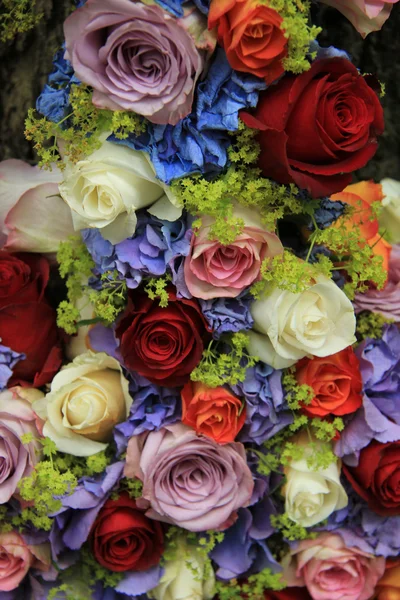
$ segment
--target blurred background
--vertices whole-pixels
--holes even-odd
[[[19,34],[13,41],[0,44],[0,160],[8,158],[17,158],[34,161],[35,159],[31,146],[24,138],[24,120],[29,108],[33,107],[52,68],[52,57],[63,41],[62,23],[71,10],[72,0],[37,0],[37,10],[44,13],[44,17],[33,30],[25,34]],[[380,32],[372,33],[364,40],[347,20],[336,10],[323,6],[313,5],[313,21],[324,29],[318,39],[322,46],[334,45],[347,51],[351,56],[356,66],[364,73],[376,74],[386,87],[386,94],[382,100],[385,112],[386,130],[380,141],[378,152],[365,168],[357,172],[355,179],[371,178],[378,181],[384,177],[400,178],[400,2],[395,4],[390,17]]]

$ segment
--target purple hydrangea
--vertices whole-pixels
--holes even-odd
[[[136,375],[130,386],[130,394],[133,398],[133,402],[131,406],[129,418],[124,422],[117,425],[114,431],[114,437],[119,453],[125,452],[130,437],[134,435],[138,435],[146,431],[158,430],[163,426],[173,423],[181,419],[181,403],[180,392],[178,389],[161,387],[150,382],[142,376]]]
[[[138,287],[142,281],[144,275],[162,276],[169,270],[172,274],[174,280],[177,275],[181,258],[188,255],[190,249],[191,231],[186,226],[186,219],[182,218],[173,222],[157,219],[145,211],[138,211],[137,216],[138,220],[136,230],[133,236],[119,243],[115,246],[103,238],[99,230],[95,229],[85,229],[81,232],[82,238],[95,263],[95,267],[93,271],[95,278],[91,283],[95,286],[99,286],[99,278],[104,272],[116,270],[121,278],[126,281],[128,288],[134,289]]]
[[[201,307],[203,313],[213,332],[213,338],[218,339],[225,333],[251,329],[253,323],[253,319],[250,312],[250,305],[253,298],[247,294],[242,294],[235,298],[219,298],[208,300],[199,300]]]
[[[159,179],[169,184],[173,179],[197,172],[204,173],[219,173],[228,163],[227,150],[232,141],[227,131],[237,131],[239,120],[238,114],[241,109],[255,107],[258,101],[259,91],[266,88],[266,84],[260,79],[252,75],[235,71],[230,67],[223,49],[217,49],[206,78],[198,85],[194,111],[175,125],[149,125],[145,133],[137,137],[131,135],[127,140],[119,140],[113,136],[108,140],[124,144],[139,150],[143,150],[149,153]],[[200,3],[206,5],[204,1]]]
[[[9,348],[0,344],[0,390],[4,390],[7,386],[9,380],[13,373],[12,370],[19,361],[25,359],[26,357],[24,354],[16,352]]]
[[[183,9],[183,5],[187,4],[190,1],[192,1],[199,10],[204,14],[208,14],[210,0],[155,0],[158,4],[164,9],[168,11],[177,17],[181,17],[184,13]]]
[[[245,381],[231,387],[235,394],[246,399],[246,422],[238,437],[239,441],[255,443],[259,445],[293,422],[293,417],[287,406],[282,387],[282,371],[274,369],[265,363],[259,362],[256,366],[247,369]]]
[[[385,325],[381,339],[366,339],[356,348],[356,354],[359,360],[363,386],[363,405],[353,416],[348,418],[345,429],[336,445],[336,453],[352,466],[357,464],[360,450],[369,444],[372,439],[385,443],[400,440],[400,333],[396,325]]]

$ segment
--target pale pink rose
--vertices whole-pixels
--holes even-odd
[[[320,2],[337,9],[349,20],[361,35],[364,39],[369,33],[380,30],[390,14],[392,7],[398,0],[320,0]]]
[[[72,223],[71,210],[59,196],[58,184],[62,179],[62,174],[56,167],[48,172],[32,166],[20,160],[12,159],[0,162],[0,247],[4,246],[5,250],[16,251],[41,252],[41,253],[56,252],[60,241],[64,240],[74,232]]]
[[[234,216],[243,220],[244,224],[243,232],[230,245],[223,245],[217,241],[209,241],[210,228],[214,221],[211,217],[202,217],[202,225],[197,234],[193,235],[190,254],[185,258],[184,269],[185,281],[190,293],[196,298],[207,299],[219,297],[236,297],[247,287],[259,278],[261,265],[264,259],[283,253],[283,247],[277,235],[266,230],[262,223],[259,215],[256,211],[237,205],[234,210]]]
[[[335,532],[325,532],[320,534],[314,539],[309,539],[299,542],[282,561],[283,569],[283,578],[289,587],[298,586],[306,586],[313,600],[368,600],[373,594],[376,584],[385,571],[385,558],[374,556],[371,548],[360,538],[345,530],[339,530]]]
[[[51,563],[50,554],[50,548],[48,544],[44,544],[36,546],[31,546],[27,544],[19,533],[12,531],[12,532],[0,534],[0,591],[10,591],[17,588],[28,572],[31,567],[43,571],[48,571]]]
[[[19,387],[9,390],[5,390],[0,393],[0,504],[7,502],[17,490],[20,480],[25,477],[29,476],[40,458],[39,451],[40,445],[37,440],[40,436],[37,426],[37,418],[28,401],[18,394]],[[34,440],[27,444],[22,443],[21,436],[25,434],[32,434]]]
[[[143,497],[137,500],[138,507],[148,509],[146,514],[151,518],[179,526],[192,531],[203,531],[211,529],[226,529],[236,520],[236,510],[249,504],[254,486],[252,475],[246,461],[245,449],[241,443],[231,443],[221,446],[211,439],[197,435],[191,428],[180,423],[164,427],[158,431],[134,436],[129,440],[124,475],[131,478],[136,477],[143,481]]]
[[[382,290],[371,289],[366,292],[361,294],[357,294],[354,301],[354,305],[356,314],[362,311],[369,311],[382,314],[386,319],[393,319],[396,323],[400,322],[400,244],[392,246],[389,262],[388,280]]]

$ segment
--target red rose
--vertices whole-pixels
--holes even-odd
[[[143,571],[158,564],[164,550],[163,530],[161,524],[157,521],[152,520],[145,516],[144,512],[137,508],[135,500],[130,498],[128,494],[122,493],[117,500],[108,500],[100,511],[93,525],[90,536],[94,557],[102,566],[114,572],[135,571]]]
[[[4,306],[0,311],[0,336],[2,344],[26,355],[26,359],[19,361],[13,370],[13,375],[9,382],[9,386],[19,384],[39,387],[50,381],[61,366],[62,355],[56,322],[56,312],[44,301]]]
[[[308,71],[296,76],[288,75],[262,93],[254,116],[241,112],[241,118],[248,126],[260,130],[259,141],[261,148],[259,163],[264,175],[284,184],[294,183],[300,188],[307,189],[313,197],[323,197],[342,190],[351,182],[352,172],[364,166],[373,156],[377,149],[377,138],[384,130],[383,111],[376,92],[370,85],[370,78],[363,77],[349,60],[342,58],[316,60]]]
[[[204,342],[208,337],[206,322],[198,304],[195,300],[177,299],[174,293],[170,291],[168,306],[164,308],[160,307],[158,301],[153,301],[145,295],[135,294],[134,301],[130,301],[116,329],[116,335],[120,342],[120,350],[125,366],[145,377],[150,381],[165,386],[181,386],[189,379],[190,374],[200,361],[204,347]]]
[[[288,587],[281,591],[275,591],[269,590],[265,593],[264,600],[313,600],[309,593],[306,587]]]
[[[313,388],[315,394],[311,404],[303,405],[302,409],[305,414],[312,417],[324,417],[330,414],[340,416],[355,412],[362,404],[362,382],[358,360],[350,346],[340,352],[323,358],[303,359],[296,364],[296,378],[299,384],[305,384]]]
[[[5,251],[0,251],[0,308],[5,306],[40,300],[42,297],[49,278],[49,265],[47,260],[43,256],[26,253],[21,253],[11,254]]]
[[[384,516],[391,516],[400,515],[400,441],[383,444],[373,440],[369,445],[360,452],[359,463],[357,467],[349,467],[343,463],[343,471],[355,491],[365,500],[373,511]]]

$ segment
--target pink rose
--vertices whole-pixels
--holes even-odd
[[[345,530],[339,530],[335,532],[325,532],[320,534],[314,539],[309,539],[299,542],[282,561],[283,567],[283,577],[288,586],[306,586],[313,600],[368,600],[373,594],[376,584],[385,571],[385,559],[381,557],[375,557],[372,550],[364,540]]]
[[[62,173],[56,168],[50,171],[43,171],[37,167],[33,167],[22,161],[12,159],[0,162],[0,246],[10,251],[21,251],[47,253],[57,251],[59,243],[74,233],[70,209],[59,196],[58,185],[62,179]]]
[[[18,393],[18,387],[0,392],[0,504],[7,502],[15,492],[21,479],[30,475],[40,457],[38,452],[40,445],[36,440],[26,444],[21,443],[21,436],[25,434],[32,434],[34,438],[40,437],[36,424],[36,416],[31,407],[30,403]],[[25,393],[22,388],[21,394]]]
[[[30,568],[35,568],[44,571],[48,571],[51,563],[50,552],[50,548],[48,544],[43,544],[36,546],[27,545],[21,535],[14,531],[0,534],[0,591],[10,591],[16,589],[27,574]]]
[[[400,322],[400,244],[392,246],[392,250],[390,255],[389,262],[388,279],[383,290],[370,289],[365,293],[357,294],[354,301],[354,305],[356,314],[364,310],[382,314],[385,318],[392,319],[396,322]]]
[[[277,235],[266,230],[257,212],[245,207],[236,205],[234,211],[234,216],[244,220],[244,230],[233,243],[225,246],[216,241],[209,241],[210,228],[213,223],[212,217],[202,217],[202,225],[197,235],[193,235],[190,253],[185,260],[184,271],[186,284],[191,294],[196,298],[207,299],[219,297],[237,297],[242,290],[250,285],[259,278],[261,264],[265,258],[272,257],[283,252],[283,247]]]
[[[198,51],[193,38],[184,28],[189,28],[194,34],[193,14],[186,16],[183,20],[177,19],[157,6],[150,6],[128,0],[88,0],[85,5],[72,13],[65,22],[66,56],[71,62],[78,78],[94,88],[93,102],[96,106],[113,110],[130,110],[145,116],[155,124],[175,124],[189,113],[192,106],[195,84],[204,67],[205,51]],[[207,30],[205,18],[201,30]],[[204,18],[197,12],[199,20]]]
[[[251,472],[246,462],[245,449],[241,443],[231,443],[221,446],[211,439],[199,436],[190,428],[180,423],[164,427],[157,432],[145,433],[131,438],[128,445],[124,476],[129,477],[137,477],[143,481],[143,497],[136,502],[141,509],[149,508],[146,514],[151,518],[180,526],[191,531],[202,531],[210,529],[224,529],[230,526],[236,518],[236,511],[241,507],[247,506],[252,494],[254,485]]]
[[[348,19],[362,36],[364,38],[371,32],[380,30],[383,25],[388,18],[392,8],[392,5],[399,0],[320,0],[320,2],[337,9]]]

